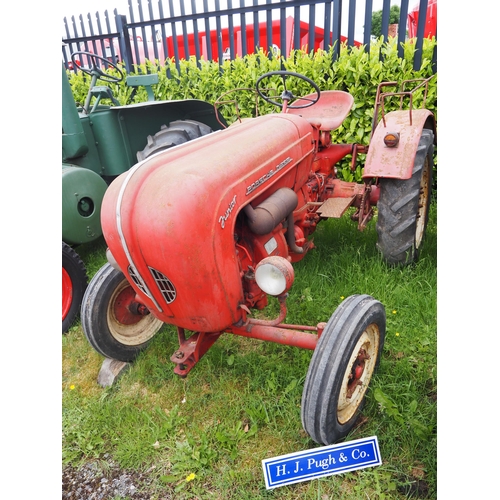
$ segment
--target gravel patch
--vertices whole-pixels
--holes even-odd
[[[169,500],[173,499],[169,492],[167,496],[151,489],[150,484],[150,473],[122,469],[116,464],[107,462],[104,468],[99,462],[89,462],[78,468],[68,466],[62,469],[62,500],[116,500],[120,499],[147,500],[154,498],[161,500]]]

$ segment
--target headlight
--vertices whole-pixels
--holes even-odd
[[[275,296],[281,295],[290,289],[294,280],[294,271],[292,266],[289,261],[282,257],[276,256],[272,256],[264,259],[256,266],[255,277],[257,283],[261,290],[270,295]]]

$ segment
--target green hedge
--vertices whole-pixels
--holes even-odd
[[[362,48],[342,46],[339,57],[332,63],[332,50],[311,52],[295,51],[282,63],[285,69],[302,74],[316,82],[321,90],[345,90],[354,96],[354,106],[343,124],[332,133],[334,142],[369,144],[377,85],[382,82],[394,81],[400,83],[404,80],[433,76],[431,61],[436,41],[424,39],[421,68],[418,72],[413,70],[415,43],[409,40],[403,44],[404,58],[398,57],[396,38],[384,43],[382,36],[379,41],[372,44],[369,53]],[[180,61],[178,70],[173,59],[169,59],[162,66],[149,62],[136,67],[136,73],[159,73],[159,83],[154,87],[155,99],[162,100],[195,98],[213,103],[223,94],[233,89],[254,89],[256,80],[263,73],[282,69],[280,58],[269,59],[263,51],[220,64],[210,61],[196,62],[195,58]],[[146,89],[139,88],[131,100],[132,90],[123,81],[115,84],[108,84],[121,104],[147,101]],[[253,92],[241,90],[229,95],[227,99],[237,99],[241,117],[255,116],[255,96]],[[83,103],[88,89],[90,78],[81,72],[68,74],[76,101]],[[437,74],[429,84],[426,107],[437,116]],[[346,180],[360,180],[361,167],[353,175],[347,161],[340,169],[340,177]],[[236,115],[234,105],[226,104],[221,108],[221,112],[229,122],[235,121]],[[278,108],[259,100],[259,113],[276,112]],[[422,105],[423,92],[418,92],[414,101],[415,108]],[[303,89],[296,89],[305,93],[311,91],[304,81]],[[399,99],[394,99],[393,106],[399,106]],[[167,68],[171,77],[167,78]],[[108,70],[113,75],[116,71]]]

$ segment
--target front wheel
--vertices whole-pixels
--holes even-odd
[[[428,221],[431,196],[434,134],[430,129],[423,129],[414,162],[412,177],[408,179],[394,179],[386,178],[380,179],[380,197],[377,205],[378,211],[378,218],[376,227],[378,235],[377,246],[386,262],[393,265],[405,265],[414,263],[418,258]]]
[[[384,307],[380,302],[367,295],[353,295],[344,300],[332,315],[318,341],[311,360],[305,382],[302,396],[301,415],[303,428],[316,443],[326,445],[339,441],[351,431],[363,406],[369,383],[375,370],[378,366],[385,336],[386,319]]]
[[[146,309],[135,301],[135,291],[128,282],[122,272],[114,268],[108,262],[95,275],[89,284],[83,299],[81,311],[82,326],[86,337],[93,348],[103,356],[121,361],[128,362],[135,360],[139,353],[146,348],[152,338],[159,330],[163,323],[155,317]]]

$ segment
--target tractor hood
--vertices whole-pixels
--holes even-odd
[[[224,330],[242,319],[241,306],[243,302],[242,275],[235,240],[235,222],[243,207],[251,202],[254,207],[282,187],[294,188],[296,180],[309,174],[313,149],[313,130],[306,120],[298,116],[283,114],[274,114],[251,119],[156,154],[139,163],[113,181],[104,197],[101,213],[103,233],[111,253],[144,304],[162,321],[195,331],[215,332]]]

